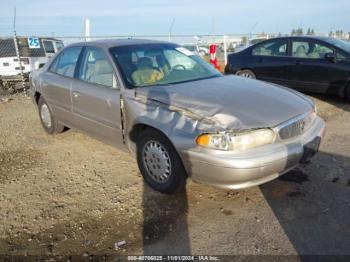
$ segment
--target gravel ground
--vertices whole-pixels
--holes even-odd
[[[128,154],[101,143],[75,130],[71,130],[56,136],[48,136],[41,127],[35,106],[24,95],[16,95],[0,101],[0,255],[76,255],[82,258],[94,255],[158,254],[269,255],[350,255],[350,103],[334,97],[314,96],[320,113],[327,121],[327,133],[319,153],[309,165],[300,167],[278,179],[262,186],[239,191],[230,191],[217,189],[189,181],[185,191],[169,196],[156,193],[144,185],[135,161]]]

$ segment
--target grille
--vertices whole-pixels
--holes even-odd
[[[301,117],[296,118],[294,121],[292,120],[287,124],[280,129],[279,131],[279,135],[282,140],[293,138],[301,135],[308,130],[311,126],[315,118],[316,114],[313,112],[305,116],[300,118]]]

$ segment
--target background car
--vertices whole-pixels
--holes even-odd
[[[279,84],[302,91],[335,94],[343,97],[346,96],[350,101],[350,44],[344,41],[325,37],[307,37],[285,37],[270,39],[257,44],[245,49],[240,52],[228,55],[228,63],[225,69],[225,73],[236,74],[245,77],[258,79]]]
[[[203,57],[207,55],[209,55],[209,49],[206,47],[194,44],[186,44],[182,46],[186,47],[185,48],[189,50],[195,54],[199,55],[199,56]]]
[[[53,55],[64,47],[63,41],[52,38],[43,38],[19,37],[17,40],[20,59],[19,61],[15,46],[14,38],[6,38],[0,39],[0,89],[8,90],[12,88],[12,92],[17,86],[22,87],[22,78],[20,75],[21,71],[20,64],[26,81],[27,79],[27,75],[34,70],[36,70],[43,66]]]

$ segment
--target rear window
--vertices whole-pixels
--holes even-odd
[[[59,50],[63,49],[64,45],[62,41],[56,41],[56,45],[57,51],[61,51]]]
[[[52,41],[44,40],[43,42],[44,48],[47,54],[48,53],[55,53],[54,45]]]
[[[13,39],[2,39],[4,40],[0,40],[0,57],[15,57],[17,56],[16,53],[14,41]]]
[[[29,48],[27,38],[19,38],[18,40],[18,44],[20,55],[20,56],[27,57],[44,57],[46,56],[45,51],[42,44],[39,49],[37,48],[33,49]]]

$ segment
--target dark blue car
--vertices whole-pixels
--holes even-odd
[[[283,37],[270,39],[249,47],[237,53],[228,55],[228,63],[225,69],[226,73],[236,74],[245,77],[258,79],[283,85],[301,91],[335,94],[350,99],[350,43],[341,40],[325,37],[301,36],[303,37]]]

